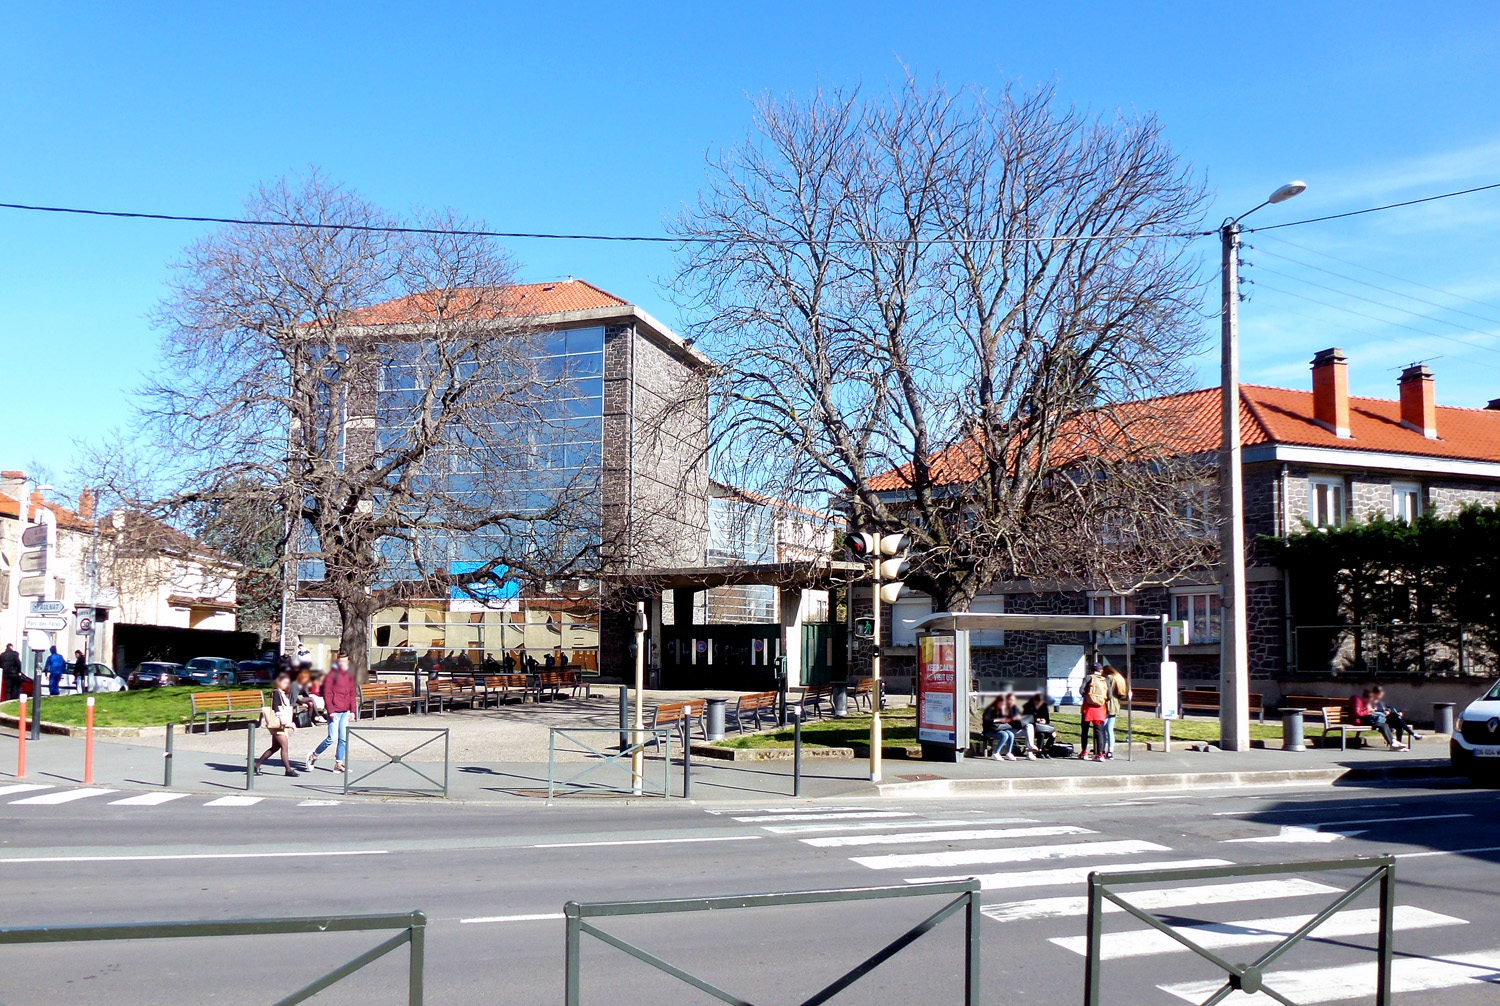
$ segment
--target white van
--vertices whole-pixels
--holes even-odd
[[[1500,681],[1462,711],[1450,744],[1451,763],[1456,772],[1467,776],[1477,783],[1488,784],[1500,783]]]

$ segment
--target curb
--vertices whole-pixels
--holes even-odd
[[[107,727],[95,726],[94,733],[96,738],[116,738],[165,737],[165,726],[123,727]],[[75,737],[85,737],[86,727],[82,725],[61,724],[43,720],[40,727],[41,732],[52,735]],[[0,727],[18,728],[19,724],[19,716],[0,715]],[[28,728],[31,722],[28,718]]]
[[[1341,782],[1375,782],[1387,780],[1448,780],[1458,777],[1447,764],[1311,769],[1266,770],[1107,776],[1076,776],[1033,778],[1014,778],[945,779],[876,784],[881,797],[1081,793],[1112,793],[1193,789],[1212,787],[1240,787],[1309,784],[1334,785]]]

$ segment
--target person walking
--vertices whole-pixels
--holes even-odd
[[[325,711],[328,717],[328,734],[307,759],[308,769],[313,768],[317,759],[331,745],[335,745],[334,772],[343,772],[347,750],[347,734],[350,721],[357,720],[358,700],[357,684],[349,666],[349,658],[345,652],[340,651],[329,674],[322,680],[322,695]]]
[[[1128,701],[1129,691],[1127,683],[1123,675],[1107,662],[1102,670],[1108,689],[1105,703],[1106,715],[1104,723],[1104,759],[1114,759],[1115,725],[1118,714],[1121,710],[1123,701]]]
[[[1104,761],[1104,726],[1107,715],[1106,705],[1109,693],[1108,681],[1103,672],[1096,667],[1085,680],[1081,689],[1082,701],[1080,760],[1089,759],[1088,745],[1091,734],[1094,742],[1093,760]]]
[[[75,659],[71,668],[75,681],[75,685],[79,694],[89,691],[88,685],[88,666],[84,653],[80,650],[75,650]]]
[[[1015,734],[1008,723],[1006,697],[998,694],[985,708],[982,715],[982,734],[985,739],[994,742],[995,748],[991,757],[995,760],[1016,761],[1015,755],[1011,753],[1015,740]]]
[[[13,644],[6,643],[4,652],[0,652],[0,701],[15,699],[21,694],[22,666],[20,655],[14,648]]]
[[[68,666],[65,658],[57,652],[57,647],[54,645],[49,648],[49,655],[46,659],[44,670],[48,678],[48,694],[54,696],[59,694],[61,675],[66,672]]]
[[[291,682],[290,674],[278,673],[270,700],[270,705],[262,710],[262,722],[270,734],[270,747],[254,762],[254,773],[259,776],[263,764],[272,754],[278,751],[287,776],[296,777],[299,773],[291,767],[289,735],[295,728],[294,717],[294,705],[290,694]]]

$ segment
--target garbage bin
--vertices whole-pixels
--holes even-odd
[[[1283,726],[1283,750],[1289,751],[1300,752],[1305,750],[1303,710],[1299,708],[1284,710],[1282,714]]]
[[[726,704],[727,700],[723,698],[708,698],[706,702],[706,719],[705,730],[708,741],[724,740],[725,734]]]
[[[1450,702],[1434,703],[1434,733],[1441,735],[1452,735],[1454,730],[1454,714],[1455,704]]]
[[[832,714],[836,717],[844,717],[847,712],[847,683],[833,683],[832,688]]]

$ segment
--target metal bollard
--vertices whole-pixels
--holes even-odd
[[[622,751],[629,747],[628,731],[629,717],[628,696],[626,687],[622,684],[619,689],[619,723],[620,727],[619,746]]]
[[[1434,703],[1434,733],[1438,735],[1452,735],[1454,731],[1454,717],[1455,703],[1445,702],[1441,703]]]
[[[174,725],[169,723],[166,727],[164,758],[164,788],[170,788],[172,783]]]
[[[794,786],[792,795],[796,797],[800,796],[801,758],[801,707],[792,707],[788,709],[788,714],[793,717],[794,731]]]
[[[86,700],[85,755],[83,777],[83,784],[90,785],[93,781],[94,726],[95,714],[95,697],[91,694]]]
[[[256,724],[252,722],[248,725],[247,736],[246,787],[247,792],[253,789],[255,753],[254,755]]]
[[[1305,751],[1303,709],[1285,709],[1282,714],[1283,726],[1283,750],[1295,752]]]
[[[25,778],[28,707],[28,696],[20,695],[18,702],[18,740],[17,771],[16,778],[20,779]]]
[[[681,729],[683,745],[684,766],[683,787],[682,795],[685,800],[691,797],[691,747],[689,722],[685,719],[682,723]]]

